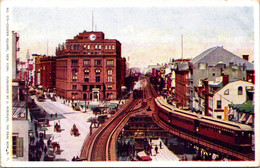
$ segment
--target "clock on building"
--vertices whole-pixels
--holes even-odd
[[[92,34],[89,36],[89,38],[92,42],[93,41],[96,39],[96,35]]]

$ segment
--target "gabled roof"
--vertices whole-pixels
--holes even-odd
[[[254,65],[251,63],[232,53],[226,50],[222,47],[216,46],[217,47],[210,48],[203,52],[199,55],[192,59],[190,62],[195,66],[199,63],[207,63],[209,67],[210,66],[215,66],[221,62],[222,64],[226,64],[228,66],[230,62],[232,62],[237,65],[241,65],[245,64],[247,68],[247,70],[254,70]]]

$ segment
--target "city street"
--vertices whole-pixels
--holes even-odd
[[[36,102],[38,105],[40,107],[50,114],[54,114],[52,118],[48,117],[51,116],[47,114],[47,116],[50,120],[50,127],[47,127],[46,135],[47,137],[48,138],[52,136],[53,140],[51,141],[55,141],[59,143],[61,152],[60,154],[55,154],[55,160],[58,161],[71,161],[72,158],[80,155],[82,145],[89,132],[90,122],[87,122],[88,118],[92,117],[96,116],[95,115],[89,112],[85,113],[83,113],[79,111],[75,111],[70,107],[67,105],[62,104],[61,101],[54,102],[49,99],[47,99],[43,102]],[[76,137],[70,134],[70,131],[74,123],[75,124],[79,130],[80,136]],[[54,126],[56,122],[60,123],[61,128],[61,132],[54,132]],[[55,118],[55,113],[57,113],[57,118]]]

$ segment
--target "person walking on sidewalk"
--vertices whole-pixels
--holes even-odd
[[[158,152],[158,148],[156,144],[155,149],[156,155]]]

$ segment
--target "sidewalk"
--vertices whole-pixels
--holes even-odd
[[[152,150],[152,155],[150,156],[152,159],[152,161],[179,161],[180,159],[180,158],[168,149],[166,145],[162,142],[161,139],[157,139],[159,140],[152,140],[152,143],[151,144],[153,149]],[[158,152],[156,155],[155,147],[157,146],[158,148]],[[161,149],[160,147],[160,141],[161,141],[162,147]]]

